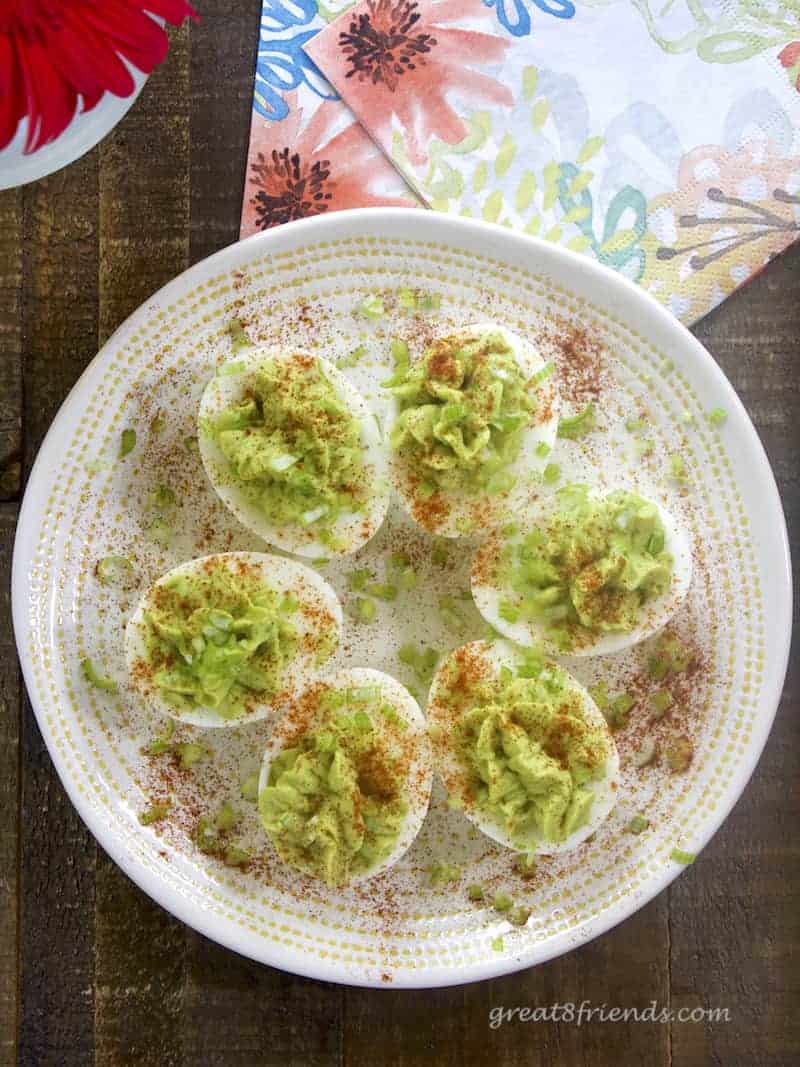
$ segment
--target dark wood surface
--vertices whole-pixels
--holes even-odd
[[[0,916],[0,1062],[33,1065],[271,1065],[532,1064],[782,1066],[800,1062],[800,671],[793,664],[773,733],[752,781],[730,817],[699,860],[665,892],[620,927],[562,959],[508,978],[457,988],[417,993],[344,989],[295,977],[243,960],[190,931],[151,902],[111,863],[80,822],[55,775],[21,684],[10,628],[8,582],[12,542],[20,496],[38,446],[67,391],[105,338],[148,295],[191,263],[236,239],[248,129],[259,0],[202,0],[203,26],[174,32],[172,52],[124,121],[97,149],[66,170],[24,189],[0,193]],[[798,449],[800,442],[800,247],[795,247],[695,328],[740,393],[764,441],[780,485],[796,554],[800,500]],[[728,1008],[729,1021],[716,1023],[628,1024],[512,1023],[493,1031],[487,1023],[491,1006],[540,1006],[585,1000],[598,1005]]]

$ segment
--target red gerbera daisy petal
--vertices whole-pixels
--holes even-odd
[[[25,151],[33,151],[60,135],[73,118],[80,98],[84,112],[92,109],[107,91],[122,97],[132,94],[135,82],[125,60],[148,75],[165,57],[170,43],[157,18],[178,26],[186,17],[199,18],[193,7],[184,0],[18,0],[10,5],[0,2],[0,149],[12,140],[22,117],[29,117]]]

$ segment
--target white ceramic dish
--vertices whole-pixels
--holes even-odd
[[[473,981],[523,968],[565,952],[621,921],[667,885],[683,868],[670,857],[674,847],[699,853],[739,797],[764,745],[781,691],[790,640],[791,578],[784,521],[774,480],[760,443],[737,397],[708,353],[666,310],[622,277],[565,250],[494,226],[430,213],[382,209],[335,213],[281,227],[224,250],[168,284],[118,329],[79,381],[55,420],[31,473],[15,546],[12,595],[16,638],[31,700],[56,768],[80,814],[108,852],[143,889],[179,918],[234,950],[290,971],[346,983],[421,987]],[[230,355],[229,320],[242,318],[254,340],[322,345],[335,361],[353,349],[365,331],[387,362],[371,358],[346,373],[380,415],[387,409],[377,384],[387,376],[389,337],[403,335],[417,352],[434,333],[470,322],[476,306],[493,319],[553,350],[569,406],[580,402],[568,355],[579,337],[590,337],[598,364],[593,380],[601,429],[578,441],[559,441],[554,452],[565,479],[631,484],[646,496],[660,486],[697,547],[692,586],[670,629],[693,647],[700,666],[670,712],[651,729],[659,746],[677,732],[691,738],[695,755],[687,772],[673,775],[662,765],[636,768],[637,728],[615,734],[621,762],[620,801],[593,839],[573,852],[542,861],[533,880],[521,882],[504,851],[481,834],[435,790],[428,816],[413,846],[392,869],[368,883],[334,894],[316,892],[261,854],[250,870],[238,872],[195,850],[185,821],[143,827],[136,817],[163,786],[159,762],[140,750],[162,727],[133,700],[88,690],[80,680],[79,659],[88,654],[110,673],[122,669],[124,625],[140,593],[164,570],[192,557],[232,549],[264,551],[263,543],[244,532],[212,493],[191,440],[200,394],[213,369]],[[397,653],[405,641],[445,650],[483,636],[481,619],[468,601],[470,546],[452,545],[446,563],[395,506],[378,535],[355,558],[333,561],[322,571],[344,602],[348,626],[332,670],[365,665],[388,672],[423,696],[422,683]],[[174,812],[188,811],[185,780],[208,806],[239,797],[239,778],[257,773],[269,725],[258,722],[240,730],[202,731],[218,774],[174,774]],[[393,602],[377,601],[374,622],[355,625],[347,576],[357,566],[383,582],[400,547],[411,556],[418,586]],[[352,311],[368,293],[421,286],[443,297],[439,311],[413,320],[396,311],[366,326]],[[612,693],[625,689],[651,644],[569,668],[587,685],[603,678]],[[174,537],[165,549],[146,540],[148,494],[154,482],[170,484],[178,498]],[[466,886],[473,882],[506,892],[533,909],[525,929],[512,929],[502,916],[467,901]],[[100,587],[92,572],[97,558],[115,553],[135,558],[136,591]],[[654,452],[642,460],[621,424],[633,409],[646,416]],[[442,859],[458,865],[456,882],[432,886],[428,869]],[[667,456],[678,450],[687,462],[686,486],[669,483]],[[131,425],[139,430],[135,451],[118,460],[120,431]],[[255,849],[264,849],[253,806],[242,827]],[[637,837],[623,831],[631,815],[642,812],[652,827]],[[727,409],[727,422],[715,427],[705,416],[715,406]],[[643,729],[645,713],[634,707],[630,724]],[[675,369],[658,375],[668,356]]]

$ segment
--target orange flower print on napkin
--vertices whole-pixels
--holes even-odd
[[[498,78],[484,72],[487,66],[501,65],[510,42],[493,33],[464,28],[454,23],[465,20],[463,0],[441,0],[420,6],[417,0],[366,0],[340,17],[329,29],[306,45],[306,52],[318,63],[377,142],[385,144],[398,124],[403,131],[410,160],[417,165],[425,161],[427,143],[434,137],[452,145],[464,139],[468,129],[452,104],[453,97],[473,106],[489,104],[512,106],[512,92]],[[471,22],[484,22],[489,29],[496,25],[488,8],[476,4]]]
[[[247,178],[242,229],[243,236],[280,224],[334,210],[366,206],[412,206],[407,198],[387,196],[381,188],[387,170],[385,157],[336,101],[322,102],[303,127],[304,110],[298,106],[294,94],[288,94],[289,114],[280,122],[266,124],[255,116],[252,124],[249,172]]]

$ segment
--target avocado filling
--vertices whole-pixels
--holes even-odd
[[[221,412],[202,429],[210,435],[227,461],[228,475],[273,526],[301,526],[324,543],[335,545],[334,526],[340,517],[362,511],[369,497],[361,440],[361,423],[342,402],[317,359],[297,354],[288,360],[268,360],[249,373],[245,397]]]
[[[266,585],[258,570],[240,562],[233,572],[223,561],[208,560],[199,572],[176,575],[153,589],[144,618],[146,626],[146,658],[134,667],[147,678],[170,706],[183,711],[199,707],[212,709],[225,719],[237,718],[279,690],[284,669],[296,649],[296,635],[289,619],[299,606],[291,598],[281,596]]]
[[[258,796],[262,823],[280,856],[291,865],[325,881],[328,886],[338,886],[384,862],[394,850],[408,808],[402,794],[403,758],[390,740],[391,735],[402,736],[404,723],[393,707],[381,700],[380,690],[363,689],[325,689],[317,696],[321,717],[315,708],[315,728],[301,732],[271,763],[267,785]]]
[[[399,411],[389,442],[407,464],[414,479],[415,495],[425,500],[440,492],[499,493],[510,489],[514,481],[507,468],[518,457],[525,429],[532,422],[536,406],[534,395],[536,379],[527,380],[504,336],[498,331],[471,340],[455,335],[437,340],[418,363],[402,366],[386,385],[398,401]]]
[[[569,485],[556,493],[557,506],[547,526],[533,530],[520,540],[504,547],[489,582],[507,593],[500,605],[500,616],[510,622],[531,621],[542,627],[545,636],[565,652],[586,645],[605,633],[631,632],[642,620],[642,614],[648,604],[669,590],[675,561],[666,549],[666,534],[656,506],[635,493],[619,490],[600,498],[591,498],[587,485]]]
[[[464,807],[472,807],[502,828],[519,851],[528,851],[539,842],[561,843],[587,823],[595,797],[589,783],[604,778],[609,746],[604,729],[585,718],[583,694],[560,668],[547,664],[533,677],[516,676],[506,667],[497,678],[485,678],[466,685],[457,679],[449,694],[459,708],[451,740],[464,773]]]

